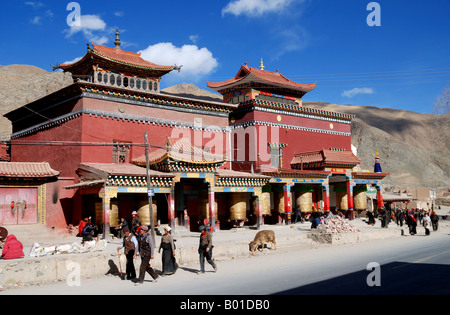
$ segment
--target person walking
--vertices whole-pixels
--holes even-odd
[[[137,239],[135,235],[131,234],[128,227],[124,227],[123,230],[124,235],[123,242],[121,246],[116,249],[119,251],[124,247],[124,253],[126,257],[126,280],[136,279],[136,272],[134,264],[134,259],[138,253],[137,251],[139,247]]]
[[[417,229],[416,231],[417,223],[416,219],[413,214],[409,214],[407,217],[407,224],[409,228],[409,231],[410,235],[413,235],[417,234]]]
[[[425,235],[430,235],[430,231],[428,227],[431,225],[431,220],[429,215],[427,214],[429,213],[425,213],[423,217],[423,226],[425,230]]]
[[[162,275],[169,275],[173,274],[177,271],[178,267],[175,257],[175,246],[173,238],[171,234],[171,229],[168,225],[164,229],[164,234],[161,239],[160,248],[159,246],[158,254],[163,248],[162,259]]]
[[[439,218],[435,211],[433,210],[431,213],[430,217],[433,230],[433,231],[437,231],[438,229],[439,222]]]
[[[207,261],[214,269],[214,272],[217,272],[217,267],[216,263],[212,260],[212,250],[214,246],[213,247],[212,240],[212,236],[210,232],[209,233],[210,228],[208,223],[208,225],[204,225],[200,227],[201,231],[198,253],[199,253],[200,265],[200,270],[197,274],[204,274],[205,272],[205,257]]]
[[[135,285],[142,284],[144,280],[145,276],[145,272],[148,272],[153,279],[153,282],[157,282],[159,277],[150,265],[150,260],[154,258],[154,248],[152,235],[148,234],[148,225],[142,225],[139,232],[140,233],[138,242],[139,244],[139,254],[141,257],[141,262],[138,280]]]

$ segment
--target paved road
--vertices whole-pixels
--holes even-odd
[[[197,275],[198,265],[182,266],[175,275],[161,278],[157,283],[152,283],[148,274],[145,283],[137,287],[130,281],[122,281],[117,277],[109,276],[96,279],[81,279],[80,286],[71,286],[66,283],[62,283],[6,290],[1,295],[37,294],[42,295],[76,295],[81,294],[94,295],[98,294],[117,295],[129,294],[134,295],[258,295],[281,294],[407,294],[450,294],[450,234],[433,232],[431,236],[411,236],[346,245],[309,247],[296,250],[283,248],[271,252],[267,251],[248,258],[218,262],[218,272],[214,273],[207,263],[205,275]],[[379,268],[367,268],[369,263],[378,263]],[[380,286],[368,286],[367,279]]]

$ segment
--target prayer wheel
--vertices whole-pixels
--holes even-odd
[[[367,210],[367,203],[366,192],[364,191],[357,191],[359,192],[354,192],[354,209],[357,210]]]
[[[119,218],[118,201],[112,201],[110,202],[110,206],[109,219],[110,217],[109,224],[111,226],[115,226],[119,225]],[[95,223],[98,227],[104,223],[103,220],[103,204],[100,202],[96,202],[95,205]]]
[[[271,213],[271,205],[270,198],[271,200],[270,193],[271,192],[263,192],[259,197],[261,201],[262,215],[270,215]],[[254,213],[256,216],[257,214],[257,199],[255,199],[253,203]]]
[[[239,192],[235,192],[231,194],[230,203],[231,204],[230,211],[230,217],[229,219],[233,221],[236,220],[245,220],[246,218],[246,212],[247,206],[246,197],[246,193]]]
[[[336,191],[336,207],[340,209],[341,210],[348,210],[348,203],[347,192],[345,191]]]
[[[199,212],[200,218],[205,218],[209,219],[209,201],[207,197],[204,197],[199,200]],[[218,218],[218,204],[219,203],[215,202],[215,219],[217,222]]]
[[[137,213],[142,225],[149,225],[151,224],[150,217],[149,206],[148,201],[140,201],[139,204],[139,208],[137,212]],[[157,224],[157,208],[156,201],[153,197],[152,202],[153,220],[155,227]]]
[[[284,193],[283,191],[279,192],[276,192],[276,210],[278,210],[278,213],[283,214],[285,213]]]
[[[312,196],[312,192],[310,191],[299,191],[297,192],[296,193],[297,197],[296,200],[296,206],[300,207],[302,213],[303,212],[312,212],[313,203]]]

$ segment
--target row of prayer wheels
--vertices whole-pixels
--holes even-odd
[[[229,220],[237,221],[246,219],[247,207],[247,193],[243,192],[230,193],[229,204],[229,212],[230,210]],[[301,212],[307,213],[313,211],[313,196],[312,191],[296,191],[291,193],[295,200],[295,204],[293,204],[293,208],[300,207]],[[150,219],[149,206],[147,201],[140,201],[137,213],[143,225],[150,225]],[[354,210],[363,210],[367,209],[366,191],[358,191],[354,193]],[[262,207],[262,215],[271,215],[271,192],[264,192],[260,195]],[[342,210],[348,210],[348,199],[346,191],[336,191],[336,207]],[[275,210],[281,214],[285,213],[284,192],[274,192]],[[115,226],[119,224],[119,216],[118,201],[111,202],[110,215],[110,225]],[[209,203],[207,198],[201,198],[199,205],[199,212],[201,217],[209,218]],[[96,225],[101,224],[103,212],[102,207],[102,203],[96,203]],[[157,208],[156,201],[154,198],[152,207],[153,211],[154,224],[156,225],[157,219]],[[215,219],[218,220],[218,205],[215,201]],[[257,205],[255,200],[253,204],[254,214],[256,214]]]
[[[140,220],[142,225],[150,225],[150,217],[149,206],[148,201],[140,201],[138,204],[139,207],[137,211]],[[118,201],[112,201],[110,205],[109,222],[110,226],[116,226],[120,224]],[[100,226],[103,222],[103,207],[102,203],[95,203],[95,211],[96,217],[95,224]],[[152,204],[153,217],[155,226],[157,223],[157,208],[156,201],[154,198]]]

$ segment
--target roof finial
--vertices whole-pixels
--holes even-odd
[[[116,49],[120,49],[121,42],[119,38],[119,29],[117,26],[116,30],[116,34],[115,32],[116,37],[115,42],[114,41],[115,47]]]
[[[264,70],[265,66],[264,68],[263,62],[263,58],[261,58],[260,69],[263,70]]]

